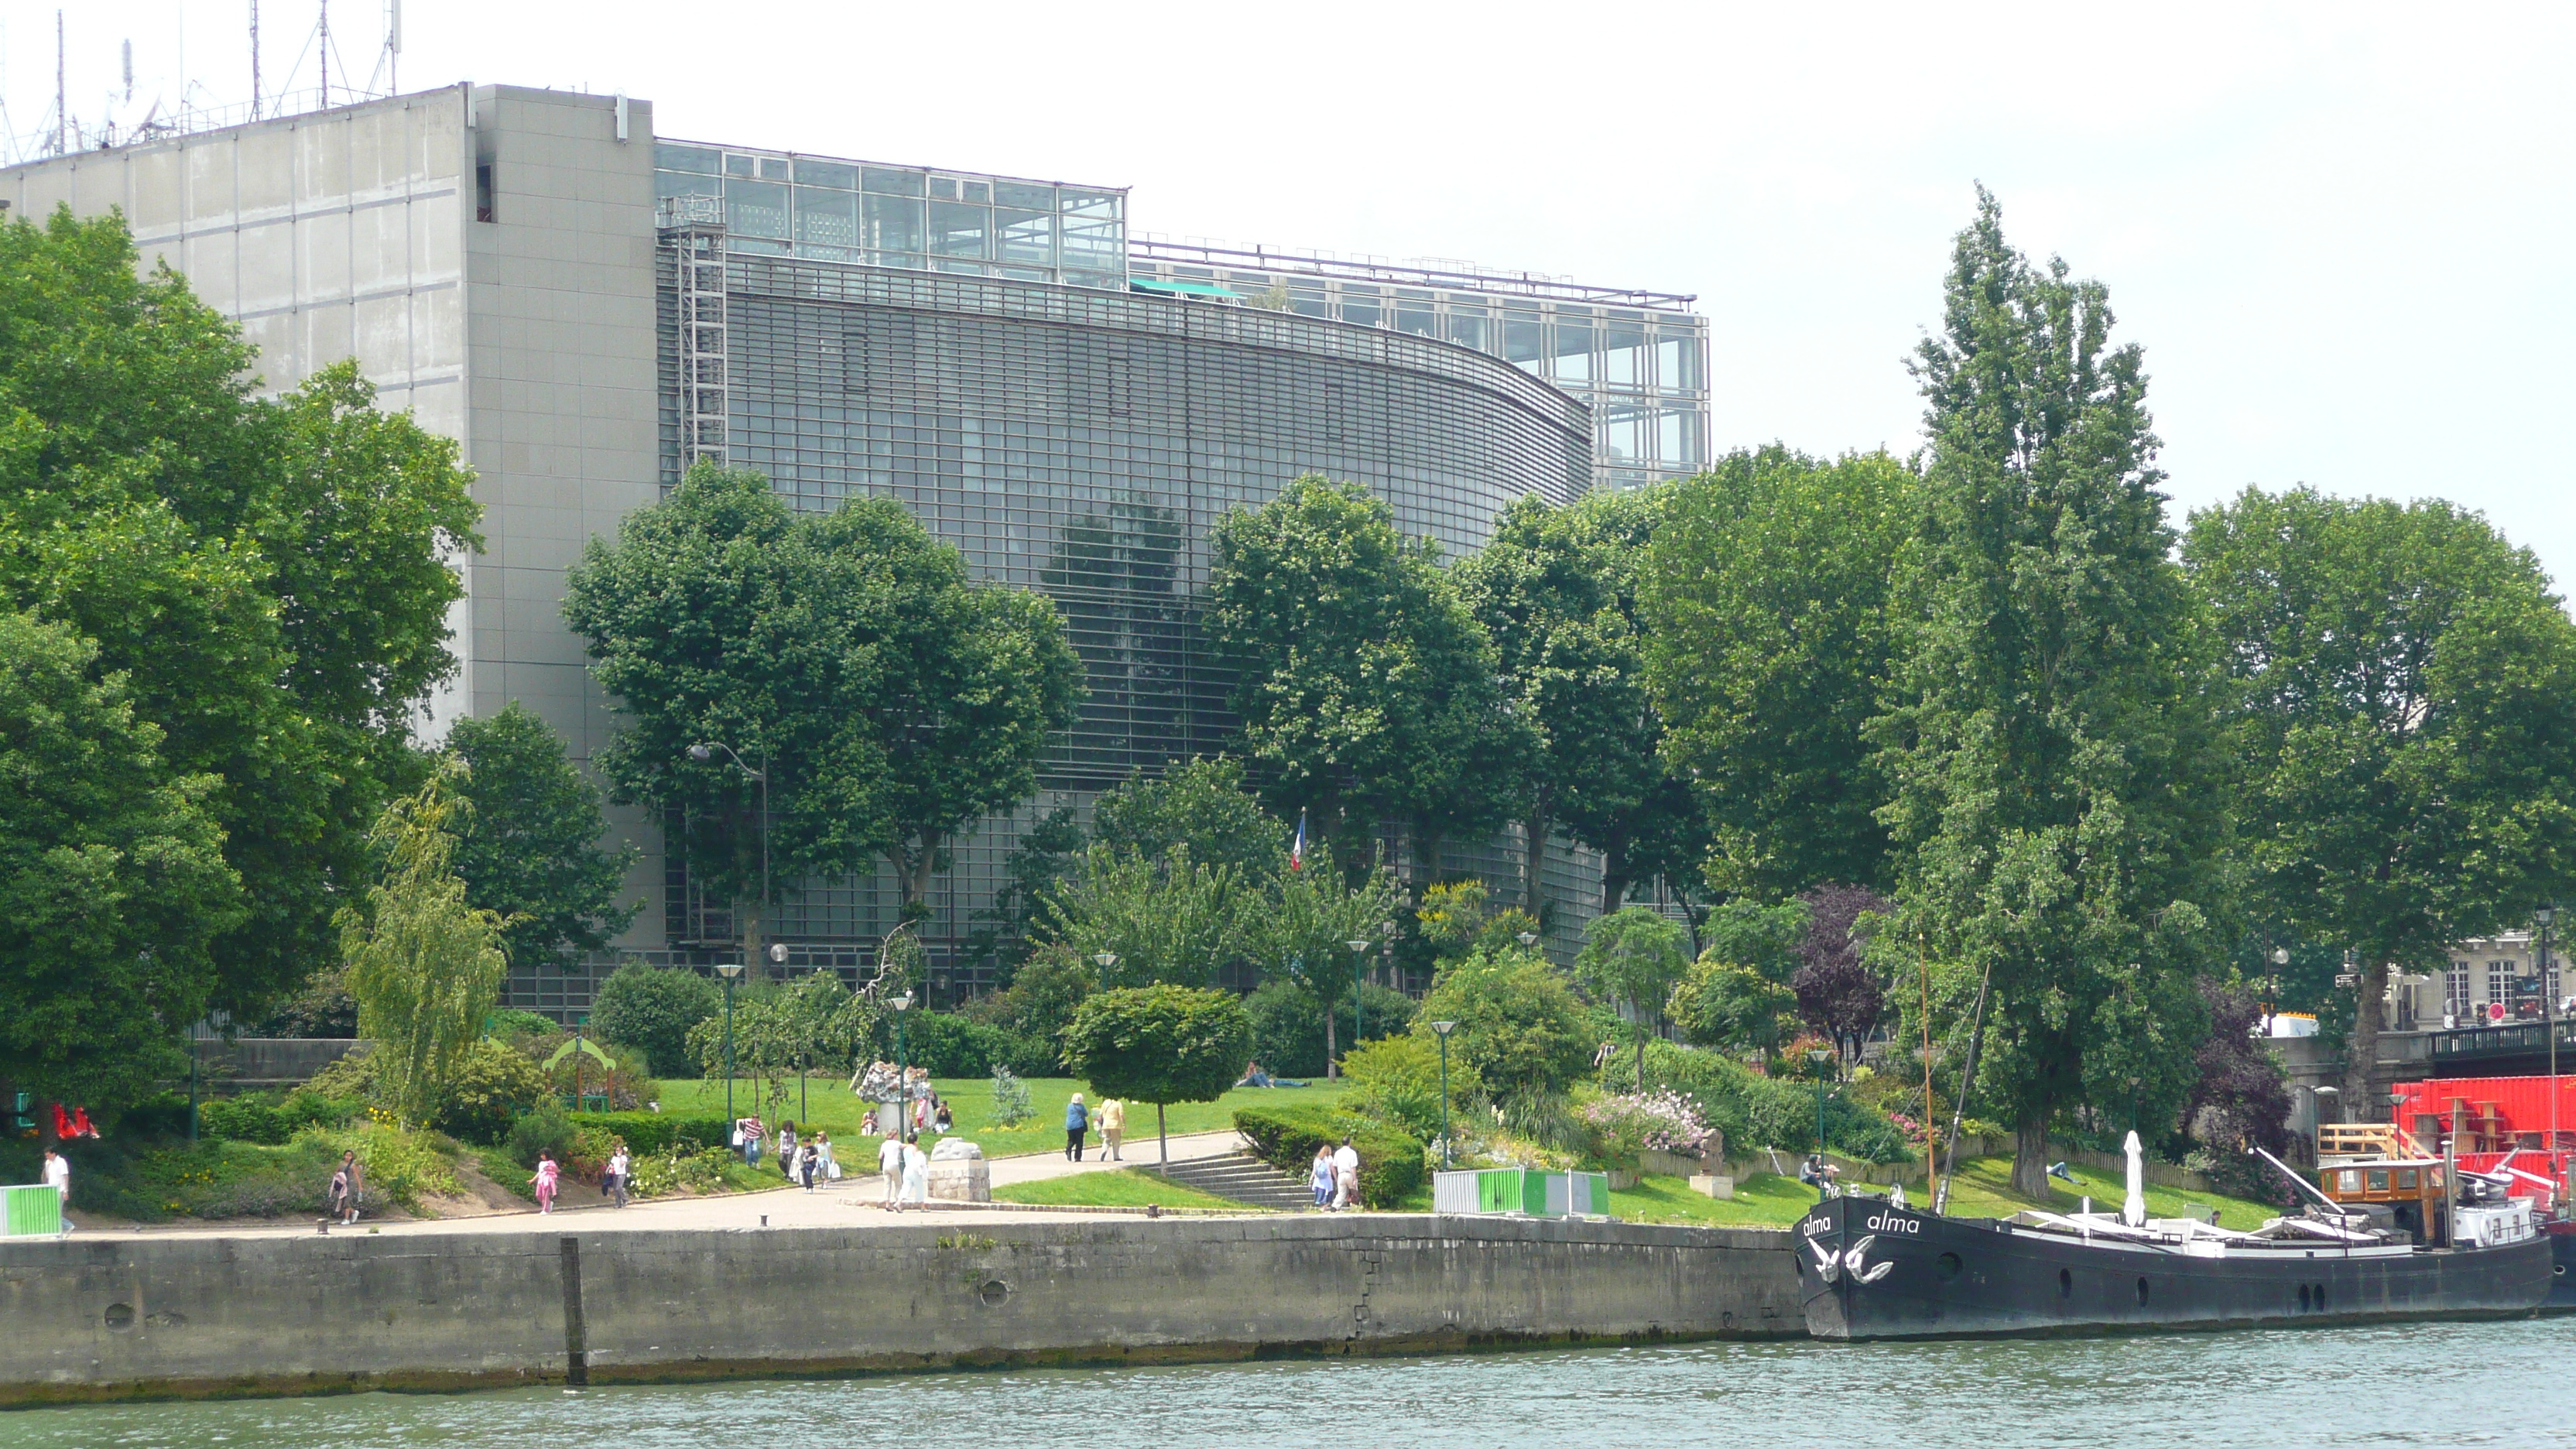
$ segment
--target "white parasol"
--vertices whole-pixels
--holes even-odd
[[[2122,1222],[2132,1227],[2144,1226],[2146,1219],[2142,1150],[2139,1135],[2133,1130],[2127,1134],[2124,1145],[2126,1160],[2126,1190],[2121,1216]]]

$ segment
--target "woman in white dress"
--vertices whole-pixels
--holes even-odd
[[[927,1172],[929,1161],[927,1153],[914,1141],[908,1141],[903,1145],[901,1202],[912,1204],[924,1204],[927,1198]]]

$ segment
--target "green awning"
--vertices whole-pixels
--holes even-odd
[[[1131,290],[1155,294],[1235,300],[1241,300],[1241,294],[1213,284],[1191,281],[1170,281],[1152,278],[1130,277]]]

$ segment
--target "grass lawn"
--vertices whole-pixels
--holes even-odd
[[[1087,1104],[1097,1106],[1101,1098],[1086,1082],[1063,1078],[1026,1080],[1033,1114],[1028,1121],[1008,1130],[992,1126],[990,1079],[932,1079],[931,1088],[952,1107],[957,1134],[979,1143],[988,1158],[1063,1148],[1063,1114],[1072,1092],[1081,1091]],[[1233,1111],[1248,1105],[1331,1105],[1341,1096],[1342,1084],[1318,1082],[1308,1088],[1236,1089],[1213,1102],[1175,1104],[1166,1109],[1169,1131],[1175,1135],[1231,1128]],[[785,1116],[804,1130],[811,1124],[831,1134],[837,1144],[871,1133],[864,1120],[870,1108],[847,1091],[846,1079],[816,1079],[805,1082],[802,1100],[791,1082]],[[720,1116],[725,1112],[725,1083],[720,1079],[662,1082],[664,1111]],[[1137,1104],[1128,1111],[1126,1137],[1130,1144],[1151,1143],[1155,1130],[1154,1108]],[[734,1083],[735,1110],[739,1115],[751,1113],[760,1086],[748,1078]],[[846,1148],[839,1153],[844,1162],[853,1160]],[[936,1143],[936,1134],[925,1134],[925,1143]]]
[[[1139,1167],[1115,1171],[1092,1171],[995,1188],[993,1195],[997,1201],[1037,1204],[1094,1206],[1147,1206],[1213,1208],[1250,1212],[1260,1210],[1165,1180]]]
[[[1763,1173],[1738,1181],[1732,1200],[1714,1200],[1692,1191],[1683,1178],[1643,1177],[1636,1188],[1612,1193],[1612,1214],[1628,1221],[1704,1225],[1785,1227],[1795,1222],[1815,1200],[1815,1190],[1789,1177]],[[2090,1194],[2098,1210],[2115,1210],[2125,1191],[2122,1175],[2075,1166],[2076,1186],[2052,1178],[2050,1201],[2038,1205],[2009,1191],[2012,1158],[1998,1155],[1961,1162],[1947,1208],[1956,1217],[2002,1217],[2035,1205],[2058,1211],[2076,1211],[2081,1195]],[[2145,1195],[2150,1216],[2182,1216],[2184,1207],[2219,1207],[2221,1226],[2242,1230],[2257,1228],[2280,1211],[2267,1205],[2218,1195],[2149,1186]],[[1909,1187],[1909,1196],[1922,1206],[1922,1195]]]

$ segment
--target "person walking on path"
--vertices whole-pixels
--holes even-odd
[[[1089,1124],[1089,1115],[1079,1092],[1072,1094],[1064,1115],[1064,1126],[1067,1136],[1065,1153],[1068,1161],[1082,1162],[1085,1134]]]
[[[630,1154],[621,1137],[612,1141],[612,1149],[604,1174],[603,1186],[618,1209],[627,1205],[629,1184],[632,1170]]]
[[[552,1212],[560,1178],[560,1168],[548,1151],[541,1151],[540,1160],[531,1181],[541,1213],[548,1214]]]
[[[72,1231],[73,1225],[68,1215],[68,1201],[71,1170],[69,1162],[57,1149],[49,1147],[44,1152],[42,1174],[43,1183],[56,1189],[61,1206],[61,1225],[64,1232]]]
[[[330,1189],[332,1214],[342,1218],[344,1225],[354,1225],[361,1211],[364,1186],[363,1169],[353,1149],[345,1152],[333,1175]]]
[[[777,1138],[776,1159],[783,1176],[791,1182],[796,1179],[798,1168],[798,1136],[794,1122],[790,1120],[781,1123]]]
[[[798,1149],[796,1176],[806,1192],[812,1193],[819,1168],[820,1154],[814,1142],[809,1140]]]
[[[738,1120],[736,1127],[736,1134],[746,1166],[757,1170],[764,1128],[761,1118],[755,1114]]]
[[[1315,1157],[1310,1167],[1309,1183],[1316,1210],[1330,1210],[1336,1193],[1337,1171],[1331,1144],[1319,1143]]]
[[[1101,1141],[1102,1161],[1124,1161],[1121,1153],[1125,1108],[1116,1098],[1109,1098],[1100,1103],[1096,1119]]]
[[[895,1132],[888,1131],[882,1139],[879,1150],[879,1170],[884,1180],[885,1190],[883,1206],[891,1210],[900,1210],[900,1191],[904,1157],[903,1144]]]
[[[834,1157],[832,1142],[827,1132],[818,1131],[815,1138],[815,1147],[817,1155],[817,1175],[827,1181],[836,1181],[840,1176],[841,1170]]]
[[[1335,1206],[1345,1211],[1356,1206],[1358,1201],[1360,1160],[1350,1137],[1346,1136],[1334,1155],[1336,1186]]]
[[[901,1202],[926,1206],[928,1155],[914,1140],[903,1143]]]

